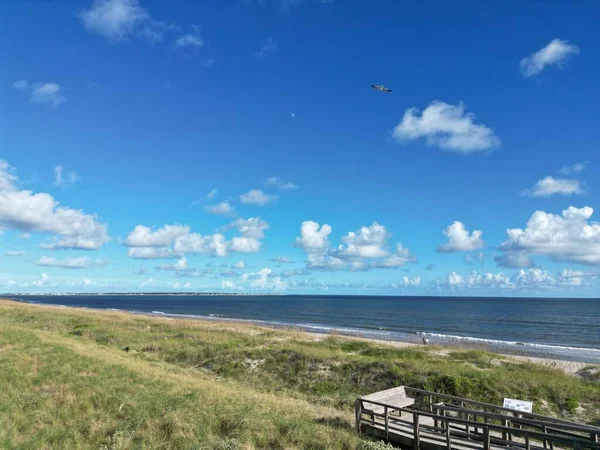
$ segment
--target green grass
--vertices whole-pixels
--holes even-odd
[[[498,363],[499,356],[481,351],[453,350],[442,356],[436,348],[397,348],[333,336],[318,342],[305,334],[231,323],[178,320],[36,306],[0,300],[0,448],[93,448],[97,449],[144,448],[275,448],[356,449],[365,446],[354,432],[352,406],[357,396],[403,384],[501,405],[502,397],[533,399],[536,412],[570,418],[582,408],[589,423],[600,422],[600,382],[584,381],[552,368],[511,360]]]

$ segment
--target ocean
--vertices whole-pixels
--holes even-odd
[[[3,296],[34,303],[103,309],[115,309],[153,315],[221,320],[241,320],[278,327],[293,326],[309,332],[332,333],[395,341],[421,342],[425,336],[431,344],[447,344],[481,348],[513,354],[521,354],[596,363],[600,363],[600,299],[500,298],[411,297],[351,296],[227,296],[154,294],[150,295],[103,294],[99,295],[67,295]]]

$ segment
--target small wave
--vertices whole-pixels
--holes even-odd
[[[417,332],[417,334],[424,336],[428,336],[441,339],[442,340],[455,340],[471,342],[475,342],[494,345],[505,346],[521,346],[530,347],[538,349],[575,351],[598,353],[600,356],[600,349],[556,345],[532,343],[513,341],[507,341],[481,338],[466,336],[450,335],[437,333]]]

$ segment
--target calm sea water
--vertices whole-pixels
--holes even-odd
[[[424,336],[432,343],[467,345],[514,353],[531,354],[600,363],[600,299],[486,298],[402,297],[346,296],[205,296],[183,295],[92,295],[44,296],[19,296],[23,300],[37,303],[105,309],[115,309],[160,315],[213,318],[222,320],[240,319],[280,326],[293,325],[308,331],[337,333],[391,340],[420,342]]]

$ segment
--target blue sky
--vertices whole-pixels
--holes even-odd
[[[80,2],[4,2],[0,9],[5,21],[0,39],[4,63],[0,78],[0,292],[131,291],[210,291],[411,295],[518,295],[597,296],[600,291],[600,228],[598,216],[600,126],[595,99],[600,98],[600,57],[595,24],[600,13],[598,3],[482,2],[370,2],[299,0],[164,2],[145,0],[88,0]],[[370,84],[384,84],[392,93],[371,89]]]

